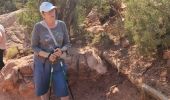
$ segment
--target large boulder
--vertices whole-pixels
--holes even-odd
[[[19,59],[8,60],[6,64],[1,71],[0,78],[0,96],[3,95],[4,100],[11,100],[14,98],[18,98],[15,100],[39,100],[37,96],[36,97],[34,92],[33,73],[33,55],[29,55],[29,56],[22,57]],[[93,48],[87,48],[89,47],[82,49],[75,49],[70,52],[70,54],[65,61],[69,66],[69,70],[68,68],[69,74],[69,78],[70,84],[76,83],[77,79],[91,79],[95,80],[101,75],[107,72],[106,65],[105,67],[104,63],[98,55],[96,50]],[[10,93],[10,97],[9,95]]]
[[[15,98],[17,98],[17,100],[38,100],[36,96],[34,94],[34,86],[32,78],[32,74],[33,56],[31,55],[29,56],[27,56],[20,59],[14,59],[7,62],[6,67],[5,65],[1,71],[1,76],[0,89],[1,91],[0,92],[1,96],[3,94],[5,99],[3,100],[6,100],[8,97],[8,100],[12,100],[13,96]],[[7,95],[8,94],[10,94],[10,97],[8,96]],[[5,95],[7,96],[6,98]]]
[[[0,16],[0,23],[5,27],[10,27],[12,24],[13,26],[13,24],[17,19],[17,14],[18,14],[24,11],[25,10],[21,9],[7,14],[4,14]]]

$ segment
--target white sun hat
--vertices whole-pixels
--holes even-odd
[[[58,8],[51,3],[49,2],[42,2],[39,9],[40,9],[40,13],[44,12],[48,12],[53,9],[56,8]]]

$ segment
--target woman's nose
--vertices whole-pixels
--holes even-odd
[[[50,14],[51,16],[55,16],[55,12],[51,12]]]

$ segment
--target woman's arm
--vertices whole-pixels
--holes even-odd
[[[32,34],[31,45],[34,52],[37,56],[41,56],[42,57],[47,58],[50,53],[48,53],[44,51],[39,47],[40,45],[40,35],[39,37],[40,33],[38,31],[38,24],[36,24],[33,29]]]

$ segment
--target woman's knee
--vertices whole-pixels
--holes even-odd
[[[66,97],[61,97],[61,100],[69,100],[69,96],[64,96]]]
[[[48,100],[49,98],[49,93],[47,93],[45,94],[39,97],[41,97],[41,100]]]

